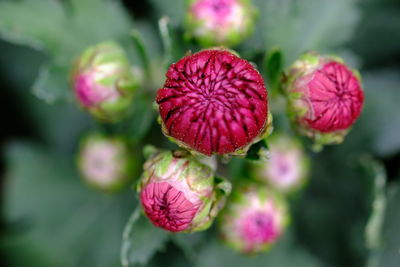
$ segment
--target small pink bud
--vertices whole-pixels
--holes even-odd
[[[283,199],[274,194],[263,187],[253,185],[236,192],[234,196],[230,199],[226,208],[221,216],[220,229],[223,240],[230,246],[239,251],[246,253],[258,253],[266,250],[280,238],[284,231],[288,222],[288,216],[286,204]]]
[[[124,116],[131,104],[134,91],[137,85],[137,81],[133,76],[127,59],[123,50],[118,44],[111,42],[104,42],[86,49],[77,60],[73,72],[73,82],[74,92],[77,100],[82,107],[87,110],[96,118],[103,121],[110,122],[118,121]]]
[[[268,138],[269,154],[269,160],[265,162],[252,163],[252,169],[254,177],[261,182],[263,182],[282,192],[288,193],[300,188],[304,183],[309,173],[309,167],[310,161],[302,147],[301,143],[292,137],[286,135],[274,133],[274,135]]]
[[[294,121],[297,125],[300,132],[314,139],[321,144],[336,143],[341,142],[348,131],[355,121],[360,116],[364,100],[364,96],[359,75],[347,67],[342,60],[336,57],[328,56],[321,56],[312,52],[302,56],[301,59],[295,62],[288,72],[287,93],[289,100],[289,110]]]
[[[208,228],[219,211],[224,205],[226,196],[230,191],[230,184],[225,181],[218,181],[214,175],[214,171],[209,167],[201,163],[186,152],[180,151],[171,152],[169,151],[156,152],[145,164],[143,176],[139,185],[140,195],[140,199],[145,213],[155,226],[160,227],[168,231],[175,232],[190,232],[202,230]]]
[[[162,121],[162,127],[164,134],[176,140],[178,144],[188,149],[197,151],[206,155],[217,154],[243,154],[251,144],[261,139],[269,129],[270,123],[268,108],[267,92],[262,77],[252,64],[238,57],[229,51],[220,49],[204,50],[203,51],[184,57],[176,63],[171,65],[166,75],[167,79],[163,88],[159,89],[156,100],[159,105],[159,110]]]
[[[105,191],[117,191],[125,186],[132,176],[134,170],[134,166],[128,146],[123,139],[115,137],[111,138],[98,134],[92,134],[83,139],[80,147],[79,158],[78,160],[80,173],[87,183]]]
[[[194,37],[198,40],[205,46],[218,45],[236,45],[247,37],[252,31],[254,27],[255,11],[251,6],[249,0],[191,0],[187,16],[187,22],[188,34]]]

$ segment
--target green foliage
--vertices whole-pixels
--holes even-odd
[[[266,76],[269,82],[268,83],[270,87],[269,89],[271,90],[272,94],[277,94],[281,88],[280,87],[281,78],[283,69],[283,57],[281,51],[278,49],[272,49],[266,56],[264,60],[264,70],[266,74]]]
[[[399,248],[400,250],[400,235],[399,231],[400,219],[400,214],[398,210],[398,206],[400,201],[400,188],[398,183],[389,186],[388,197],[388,203],[387,210],[383,227],[383,231],[382,235],[383,245],[371,252],[371,256],[368,262],[368,267],[397,267],[400,260]]]
[[[11,256],[17,251],[23,254],[10,258],[15,260],[15,266],[26,266],[22,262],[18,265],[19,257],[27,257],[27,262],[31,255],[41,263],[36,266],[94,266],[103,267],[120,266],[118,257],[123,227],[134,202],[132,194],[128,192],[118,195],[105,195],[85,186],[74,171],[71,158],[65,158],[51,153],[40,147],[23,143],[15,143],[6,149],[6,157],[8,165],[7,179],[8,183],[4,210],[8,223],[16,223],[14,231],[19,233],[11,233],[1,240],[2,247],[10,251]]]
[[[330,52],[342,45],[351,38],[360,16],[355,0],[305,0],[301,1],[289,0],[259,0],[257,3],[262,11],[261,25],[262,29],[262,36],[264,36],[265,44],[268,48],[279,47],[285,55],[284,62],[286,67],[297,58],[300,54],[310,50],[317,50],[321,52]]]
[[[200,267],[214,267],[225,266],[236,267],[245,266],[249,267],[264,266],[279,266],[292,267],[296,266],[301,267],[314,267],[323,266],[315,258],[294,244],[288,233],[282,240],[271,249],[268,253],[253,257],[239,254],[224,246],[216,240],[211,240],[198,252],[197,259],[193,266]]]
[[[400,114],[400,107],[397,100],[400,99],[400,91],[397,89],[400,82],[399,71],[398,69],[389,69],[378,72],[367,72],[364,76],[365,92],[366,96],[365,107],[362,119],[360,122],[362,128],[357,131],[363,131],[364,135],[369,135],[371,140],[372,151],[381,156],[392,155],[400,149],[400,140],[399,136],[400,130],[400,117],[397,115]]]
[[[49,58],[49,62],[41,67],[40,73],[34,85],[34,92],[36,96],[50,103],[63,99],[67,99],[71,97],[68,78],[72,63],[76,56],[86,47],[102,41],[113,39],[126,42],[133,23],[129,20],[127,15],[117,2],[104,0],[87,0],[83,1],[75,0],[66,1],[39,0],[35,1],[0,1],[0,34],[2,38],[13,43],[24,45],[40,50],[47,54]]]
[[[141,214],[142,210],[138,206],[129,219],[124,231],[121,252],[121,262],[124,267],[134,266],[137,264],[146,264],[158,250],[162,249],[169,236],[167,232],[155,227],[145,216]]]

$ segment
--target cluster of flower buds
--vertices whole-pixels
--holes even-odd
[[[170,66],[166,75],[167,78],[163,88],[158,90],[156,100],[158,104],[164,134],[184,148],[204,154],[209,156],[215,154],[245,155],[249,147],[270,133],[272,119],[268,109],[267,91],[262,77],[252,64],[225,49],[208,49],[185,57]]]
[[[136,168],[127,144],[124,139],[117,137],[109,137],[99,134],[92,134],[85,137],[81,143],[78,158],[78,163],[80,172],[85,181],[91,185],[104,191],[111,192],[117,191],[126,186]]]
[[[346,66],[341,59],[334,56],[323,56],[314,52],[310,52],[305,54],[289,68],[287,75],[287,79],[285,89],[288,99],[289,107],[289,114],[300,133],[315,140],[318,150],[323,144],[341,143],[349,130],[361,113],[364,99],[360,75]]]
[[[157,151],[151,155],[144,165],[144,171],[138,187],[140,194],[140,199],[145,213],[155,226],[160,227],[168,231],[175,232],[190,232],[203,230],[209,227],[218,213],[225,203],[226,197],[230,192],[231,187],[230,183],[220,178],[216,177],[213,169],[197,160],[194,156],[190,155],[187,151],[178,150],[176,151]]]
[[[105,42],[86,49],[77,60],[72,75],[74,91],[76,98],[80,105],[96,118],[102,121],[109,122],[114,122],[120,120],[127,112],[132,103],[133,95],[138,83],[133,74],[125,53],[119,45],[113,42]]]
[[[223,240],[233,248],[241,252],[251,254],[265,251],[281,237],[289,221],[289,217],[285,200],[265,187],[256,185],[242,187],[234,193],[220,217],[220,221],[219,225]]]
[[[238,44],[248,36],[252,31],[254,27],[255,11],[251,5],[249,0],[190,0],[186,23],[188,35],[196,38],[199,42],[205,46],[220,45],[224,45],[229,46]]]
[[[265,183],[281,192],[286,193],[292,192],[300,188],[304,184],[309,173],[309,169],[310,161],[305,152],[300,142],[293,137],[283,134],[274,133],[268,140],[269,152],[269,160],[266,162],[257,162],[252,164],[252,170],[254,178],[261,182]]]
[[[272,116],[269,110],[268,95],[262,76],[251,63],[241,58],[233,51],[220,47],[187,55],[169,67],[164,86],[157,91],[156,101],[159,109],[159,118],[163,134],[184,149],[172,151],[152,149],[137,187],[143,211],[155,226],[171,232],[192,232],[207,229],[224,206],[231,189],[229,182],[215,175],[215,167],[200,158],[211,160],[214,154],[228,156],[244,156],[252,145],[267,137],[272,132]],[[300,143],[292,137],[280,133],[268,139],[270,161],[253,163],[250,172],[261,184],[249,184],[238,187],[220,217],[220,230],[224,241],[238,251],[251,254],[265,251],[281,237],[289,221],[287,205],[280,193],[289,193],[300,188],[304,183],[309,171],[309,160]],[[305,54],[291,66],[285,76],[283,88],[288,99],[289,115],[299,132],[313,139],[318,148],[325,144],[340,143],[361,113],[364,98],[360,77],[357,72],[350,69],[338,57],[321,55],[311,52]],[[137,83],[123,49],[114,42],[105,42],[89,48],[79,58],[73,72],[74,92],[79,103],[97,119],[108,122],[118,121],[126,114],[131,104]],[[204,45],[217,44],[233,45],[239,43],[249,32],[253,25],[254,13],[248,0],[191,0],[187,19],[189,33]],[[94,134],[84,139],[79,156],[79,169],[87,182],[106,191],[114,191],[126,185],[134,170],[130,153],[126,143],[123,139]]]

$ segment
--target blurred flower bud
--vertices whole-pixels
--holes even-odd
[[[206,155],[221,154],[245,155],[250,146],[270,133],[272,117],[268,111],[267,93],[263,79],[253,65],[230,52],[222,49],[212,49],[202,51],[185,57],[171,65],[166,75],[167,79],[163,88],[158,90],[156,100],[159,105],[159,110],[164,134],[184,148],[202,153]]]
[[[103,42],[85,50],[78,59],[74,67],[73,74],[73,83],[75,96],[82,107],[88,110],[97,119],[108,122],[114,122],[119,120],[127,111],[132,102],[133,94],[137,85],[137,80],[133,77],[129,63],[123,49],[117,44],[113,42]]]
[[[301,187],[304,183],[309,173],[309,167],[310,163],[309,159],[305,153],[300,142],[294,138],[281,134],[275,134],[268,139],[269,153],[269,160],[266,162],[253,163],[251,168],[256,179],[262,182],[265,182],[281,192],[291,192]]]
[[[198,161],[186,151],[162,151],[154,153],[144,165],[144,172],[139,187],[141,203],[147,216],[152,222],[156,226],[172,232],[179,232],[183,231],[188,232],[203,230],[209,227],[213,220],[225,203],[226,195],[230,193],[230,183],[214,176],[214,171],[208,166],[203,164]]]
[[[221,215],[219,225],[223,240],[234,249],[244,253],[256,253],[265,251],[281,237],[288,223],[289,219],[286,202],[278,196],[267,190],[266,187],[253,185],[240,188],[240,191],[236,191],[228,203]]]
[[[317,146],[334,143],[341,143],[352,125],[360,115],[363,106],[364,96],[361,86],[361,80],[358,73],[348,68],[339,57],[327,56],[323,56],[319,55],[314,52],[310,52],[305,54],[289,68],[286,90],[289,102],[289,112],[300,133],[309,137],[315,140]]]
[[[204,46],[221,45],[231,46],[239,43],[247,37],[253,30],[256,11],[251,5],[249,0],[190,0],[189,8],[187,14],[187,25],[188,35],[194,37]]]
[[[80,146],[80,150],[78,159],[79,169],[80,173],[87,183],[105,191],[112,192],[122,189],[129,181],[136,169],[131,157],[129,149],[125,141],[121,138],[115,137],[111,138],[98,134],[92,134],[84,138]]]

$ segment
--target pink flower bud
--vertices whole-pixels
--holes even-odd
[[[288,216],[286,204],[283,199],[274,194],[263,187],[253,185],[252,187],[243,188],[235,194],[228,204],[221,216],[220,225],[220,230],[224,241],[229,245],[240,252],[249,253],[255,253],[265,251],[280,238],[286,227],[288,222]]]
[[[254,177],[261,182],[264,182],[282,192],[291,192],[301,187],[304,183],[309,173],[309,166],[310,162],[309,159],[303,150],[301,143],[292,137],[281,134],[275,134],[268,139],[269,153],[269,160],[266,162],[259,162],[251,164]]]
[[[94,117],[103,121],[111,122],[119,120],[124,115],[131,104],[134,91],[137,85],[137,81],[133,76],[125,54],[121,47],[117,44],[112,42],[105,42],[86,49],[79,58],[73,71],[73,83],[75,96],[80,105],[91,113]]]
[[[85,181],[91,185],[105,191],[117,191],[125,186],[130,179],[135,168],[128,147],[123,139],[115,137],[112,138],[103,136],[99,134],[92,134],[83,139],[80,148],[78,163],[80,172]]]
[[[252,31],[254,27],[255,10],[251,6],[249,0],[191,0],[187,16],[187,22],[188,34],[194,37],[198,40],[205,46],[216,45],[236,45],[247,37]]]
[[[346,66],[340,58],[329,56],[321,56],[312,52],[302,56],[300,60],[296,61],[289,70],[288,74],[287,93],[289,100],[289,109],[293,119],[301,133],[315,139],[319,144],[340,143],[350,128],[360,115],[363,106],[364,96],[361,86],[361,81],[357,72],[353,71]]]
[[[259,140],[268,132],[271,120],[268,110],[267,92],[262,77],[253,65],[226,50],[215,49],[213,50],[206,50],[184,57],[176,63],[171,65],[166,75],[167,79],[163,88],[159,89],[156,100],[159,105],[159,110],[162,121],[162,126],[164,134],[174,139],[180,145],[188,149],[197,151],[206,155],[217,154],[244,154],[250,145]]]
[[[230,193],[230,183],[217,180],[212,169],[196,160],[193,156],[190,156],[187,152],[179,151],[172,152],[168,151],[163,151],[155,154],[145,163],[143,177],[139,185],[141,203],[147,216],[152,222],[156,226],[172,232],[190,232],[202,230],[208,228],[219,211],[223,206],[225,202],[225,194]]]

